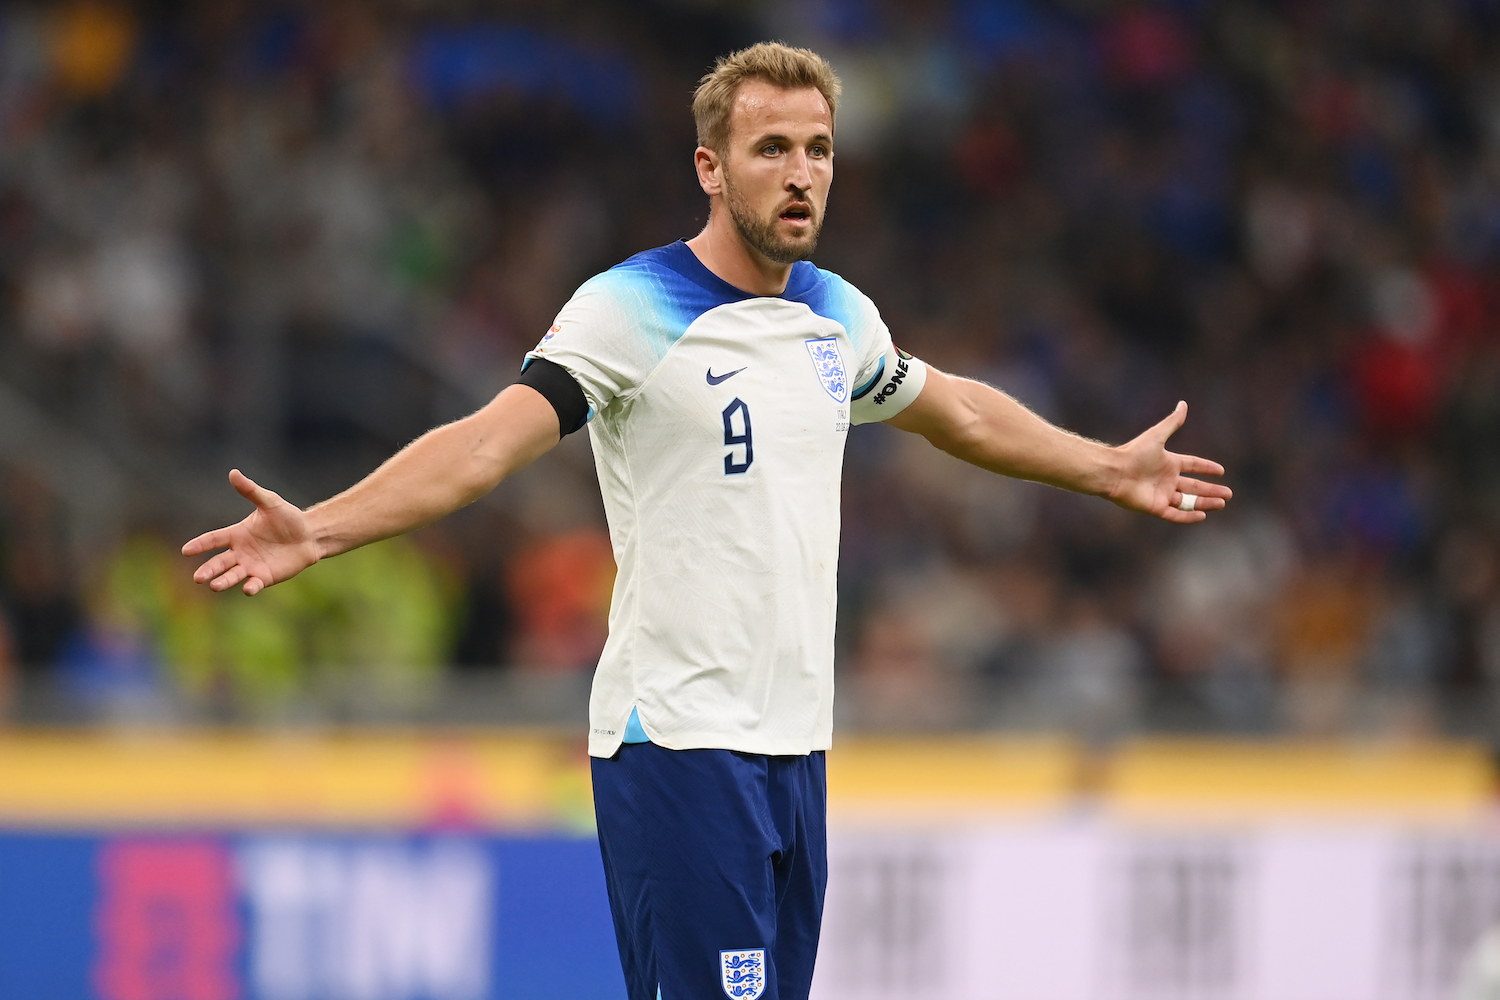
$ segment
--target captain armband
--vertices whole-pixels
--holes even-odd
[[[583,391],[572,374],[564,367],[544,358],[528,358],[517,383],[527,385],[537,391],[553,406],[558,418],[560,438],[583,428],[590,415],[590,407]]]
[[[891,345],[875,373],[856,389],[852,397],[852,421],[857,424],[887,420],[903,410],[920,395],[926,380],[927,369],[923,361]]]

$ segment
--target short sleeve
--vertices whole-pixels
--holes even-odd
[[[887,345],[874,374],[866,381],[858,385],[852,398],[851,421],[856,424],[884,421],[901,412],[919,396],[925,384],[927,372],[925,363],[894,346],[887,335]]]
[[[846,321],[859,359],[851,402],[851,421],[856,424],[884,421],[904,410],[920,393],[925,384],[926,367],[923,362],[895,346],[889,331],[872,300],[845,283],[850,299],[847,308],[851,320]]]
[[[534,349],[526,355],[527,360],[543,357],[567,370],[577,381],[589,405],[588,420],[636,390],[662,357],[661,336],[652,336],[651,319],[655,314],[648,291],[626,277],[607,271],[584,283],[558,314],[556,320]]]

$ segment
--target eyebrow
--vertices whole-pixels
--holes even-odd
[[[778,142],[791,145],[793,140],[784,134],[763,134],[755,140],[756,145],[772,142]],[[820,132],[808,139],[809,143],[822,143],[828,145],[832,145],[832,136]]]

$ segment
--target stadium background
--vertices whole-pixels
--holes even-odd
[[[234,465],[302,505],[341,489],[430,425],[465,413],[504,386],[578,281],[632,253],[697,231],[707,208],[690,172],[690,89],[717,54],[768,36],[817,47],[844,77],[836,185],[817,261],[872,293],[901,346],[944,368],[992,381],[1051,419],[1110,442],[1132,436],[1186,397],[1193,410],[1175,445],[1227,465],[1234,509],[1199,529],[1177,531],[1081,498],[981,475],[881,426],[851,433],[846,470],[838,671],[843,760],[832,759],[836,859],[825,996],[1444,996],[1479,932],[1500,913],[1500,846],[1488,835],[1500,677],[1500,10],[1494,0],[1057,0],[471,3],[437,1],[143,3],[0,2],[0,718],[0,995],[117,998],[594,996],[613,973],[592,879],[581,714],[614,572],[583,436],[440,526],[330,562],[253,601],[194,590],[180,542],[243,513],[222,475]],[[1030,851],[1059,865],[1031,896],[993,860]],[[297,924],[344,927],[315,959],[274,948]],[[470,913],[444,952],[398,915]],[[1008,918],[962,895],[967,884],[1022,901]],[[353,940],[408,942],[370,953],[408,955],[363,967]],[[344,911],[398,914],[357,934]],[[1075,909],[1055,903],[1080,870]]]

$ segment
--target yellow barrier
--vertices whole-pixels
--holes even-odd
[[[193,733],[124,735],[13,735],[0,737],[0,823],[81,826],[131,824],[208,826],[281,824],[338,827],[588,827],[593,821],[584,743],[540,734],[268,736]]]
[[[1482,746],[1467,744],[1417,744],[1413,745],[1157,739],[1128,744],[1116,750],[1104,766],[1101,788],[1105,805],[1128,816],[1174,816],[1186,814],[1237,818],[1271,814],[1315,816],[1376,815],[1441,820],[1471,816],[1491,803],[1496,783],[1493,762]]]
[[[133,734],[19,733],[0,735],[0,825],[68,827],[163,826],[215,827],[280,825],[343,828],[459,827],[587,830],[593,823],[584,741],[544,731],[437,733],[364,732],[310,735],[162,732]],[[1063,810],[1086,798],[1126,817],[1392,814],[1441,820],[1472,815],[1492,802],[1495,770],[1482,748],[1467,745],[1397,746],[1152,740],[1126,744],[1104,758],[1091,758],[1069,739],[964,736],[908,739],[841,737],[829,755],[829,814],[834,821],[926,822]]]
[[[839,820],[945,820],[1063,808],[1072,802],[1079,792],[1087,761],[1076,743],[1063,738],[1015,738],[980,736],[910,738],[839,738],[828,755],[828,787],[830,819]]]

